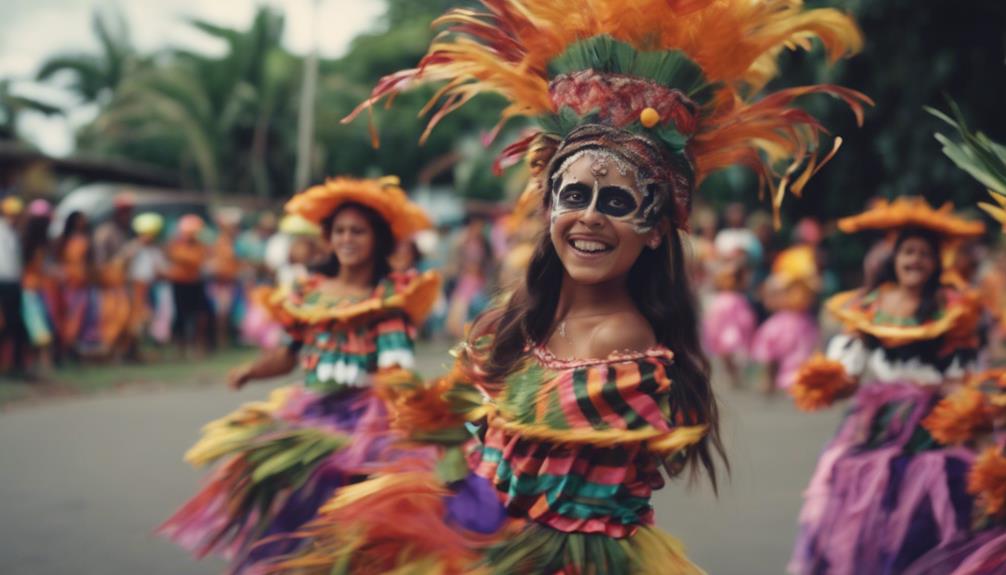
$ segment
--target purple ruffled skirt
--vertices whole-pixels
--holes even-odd
[[[852,407],[841,425],[837,434],[822,454],[810,484],[805,493],[805,503],[800,515],[800,531],[788,571],[797,575],[879,575],[903,573],[910,565],[934,549],[968,536],[973,500],[966,492],[966,476],[974,456],[968,449],[940,446],[920,425],[940,397],[936,389],[904,383],[864,385],[854,398]]]

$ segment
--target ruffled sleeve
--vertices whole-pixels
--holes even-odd
[[[876,339],[885,347],[896,347],[924,341],[942,339],[944,343],[941,353],[948,354],[958,349],[977,347],[977,331],[981,313],[981,306],[976,296],[944,286],[938,294],[940,305],[937,313],[924,322],[907,324],[890,323],[881,319],[877,309],[877,292],[864,294],[860,289],[836,294],[826,302],[825,307],[849,332],[870,336]],[[884,285],[877,290],[885,290]]]
[[[595,533],[622,538],[653,522],[652,491],[662,486],[661,463],[670,461],[706,436],[707,427],[677,405],[673,398],[671,377],[672,353],[660,347],[649,351],[584,362],[562,362],[532,351],[521,368],[506,379],[502,393],[486,401],[484,422],[479,428],[479,447],[471,453],[470,464],[475,473],[493,483],[509,513],[565,533]]]
[[[864,373],[868,361],[869,351],[860,338],[849,334],[837,334],[830,339],[825,352],[827,359],[840,363],[849,377],[858,378]]]
[[[303,344],[309,322],[291,310],[303,304],[305,294],[310,290],[315,288],[318,282],[318,278],[310,277],[299,281],[288,287],[270,287],[264,286],[256,287],[251,293],[251,300],[264,309],[272,319],[283,327],[290,343],[297,345]]]
[[[422,274],[412,271],[391,274],[378,289],[378,300],[385,313],[380,314],[380,318],[374,325],[374,339],[376,348],[378,369],[400,368],[412,370],[415,366],[415,355],[414,344],[417,328],[425,319],[439,295],[439,277],[431,272]]]
[[[671,400],[673,353],[665,348],[656,348],[645,352],[617,355],[601,360],[565,362],[557,359],[540,350],[533,351],[525,366],[507,379],[504,393],[496,403],[497,411],[492,420],[494,426],[526,438],[568,444],[611,446],[620,444],[645,442],[650,450],[667,453],[679,450],[701,440],[707,428]]]

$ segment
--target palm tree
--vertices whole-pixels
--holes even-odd
[[[25,111],[40,113],[44,115],[54,115],[59,114],[63,111],[57,106],[35,99],[14,93],[12,79],[0,79],[0,140],[20,140],[17,126],[20,115]]]
[[[180,169],[190,185],[209,191],[224,189],[240,192],[250,190],[269,197],[279,184],[286,193],[292,180],[294,110],[301,62],[280,47],[284,16],[268,8],[260,8],[248,30],[235,30],[200,20],[189,21],[195,28],[224,42],[228,49],[222,58],[177,49],[166,53],[155,65],[139,70],[121,82],[111,101],[81,134],[80,146],[104,152],[131,155],[144,153],[162,156],[137,158]]]
[[[110,12],[95,11],[92,16],[92,27],[100,45],[100,52],[96,54],[82,53],[68,53],[58,54],[44,61],[36,74],[37,81],[51,81],[60,76],[70,76],[69,89],[77,94],[81,101],[87,103],[104,103],[109,101],[115,90],[140,62],[132,44],[127,24],[120,11],[115,10]]]

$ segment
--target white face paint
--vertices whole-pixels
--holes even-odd
[[[551,226],[559,216],[568,212],[594,210],[612,220],[630,222],[638,233],[643,234],[653,229],[657,219],[653,215],[654,194],[639,182],[638,171],[630,164],[616,155],[603,150],[589,149],[574,153],[564,160],[552,177]],[[584,157],[587,161],[577,162]]]

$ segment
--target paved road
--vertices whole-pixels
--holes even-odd
[[[28,407],[0,415],[0,573],[7,575],[194,575],[220,572],[221,563],[193,561],[169,544],[154,537],[151,530],[196,489],[200,475],[181,462],[181,454],[195,439],[201,425],[248,400],[264,397],[277,381],[234,394],[220,387],[179,389],[157,392],[137,392]],[[816,455],[836,426],[839,413],[808,415],[796,413],[782,396],[771,402],[750,391],[723,391],[723,417],[734,471],[732,479],[723,483],[718,500],[704,484],[688,489],[685,479],[672,484],[655,498],[659,523],[684,541],[692,558],[712,575],[774,575],[782,573],[794,534],[801,490],[812,471]],[[432,370],[444,361],[440,351],[427,353],[424,368]]]

